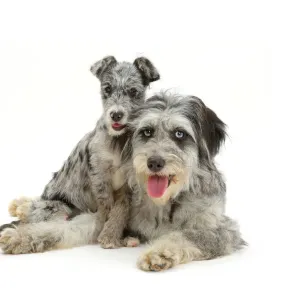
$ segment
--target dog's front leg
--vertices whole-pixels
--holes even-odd
[[[138,262],[139,268],[146,271],[159,271],[171,268],[176,265],[189,262],[195,260],[206,260],[230,254],[239,249],[246,244],[241,237],[236,223],[228,217],[222,216],[218,223],[212,226],[201,224],[197,229],[184,229],[180,231],[161,236],[158,240],[154,241],[153,245],[141,256]]]
[[[177,231],[161,236],[159,239],[155,240],[148,250],[142,254],[138,261],[138,267],[145,271],[159,271],[166,270],[180,264],[186,263],[195,260],[199,260],[203,257],[201,252],[194,243],[188,240],[182,232]]]

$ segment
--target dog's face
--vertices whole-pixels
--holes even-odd
[[[139,107],[144,102],[146,89],[150,82],[158,80],[160,76],[158,72],[151,62],[147,58],[141,57],[136,59],[132,65],[132,63],[124,62],[118,63],[112,55],[97,62],[91,67],[91,72],[101,81],[101,93],[103,101],[105,123],[109,134],[115,136],[123,134],[126,130],[128,117],[132,109]]]
[[[163,96],[155,96],[147,100],[145,104],[136,112],[132,112],[132,126],[134,131],[132,138],[132,156],[133,164],[138,182],[146,191],[149,197],[157,204],[165,204],[172,198],[176,197],[180,191],[189,190],[192,181],[194,176],[198,176],[202,163],[207,164],[218,152],[219,148],[225,137],[225,124],[218,118],[214,112],[205,106],[201,100],[195,97]]]

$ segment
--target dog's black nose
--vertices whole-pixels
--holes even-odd
[[[111,112],[110,115],[113,121],[118,122],[123,118],[124,114],[123,112],[119,111],[117,112]]]
[[[147,159],[147,165],[150,171],[154,172],[158,172],[162,170],[164,168],[165,164],[165,160],[159,156],[153,156]]]

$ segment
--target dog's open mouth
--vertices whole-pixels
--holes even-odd
[[[148,177],[147,184],[148,195],[153,198],[161,198],[164,194],[167,189],[173,180],[175,176],[175,175],[164,176],[152,175]]]
[[[115,131],[119,131],[125,128],[127,126],[123,124],[122,124],[115,122],[117,123],[113,123],[112,125],[112,127]]]

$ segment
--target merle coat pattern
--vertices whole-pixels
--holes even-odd
[[[182,263],[198,260],[210,259],[229,254],[241,248],[245,243],[241,237],[237,223],[224,214],[226,187],[222,176],[214,164],[214,159],[226,137],[225,126],[218,116],[199,99],[191,96],[185,97],[163,94],[151,98],[135,112],[131,114],[129,135],[130,139],[122,153],[122,160],[130,187],[131,201],[127,232],[138,237],[144,242],[149,242],[150,246],[138,260],[138,267],[146,271],[161,271]],[[77,246],[95,242],[98,234],[97,221],[97,213],[83,213],[68,222],[45,222],[24,225],[3,230],[0,243],[3,250],[9,253],[22,253],[43,251],[56,248]],[[158,188],[161,196],[156,196],[157,191],[150,186],[153,178],[166,183]]]
[[[64,216],[71,218],[81,212],[99,212],[99,221],[98,226],[101,233],[98,240],[104,248],[113,248],[121,246],[121,238],[128,216],[129,204],[122,190],[125,182],[120,157],[121,152],[127,141],[127,121],[131,110],[137,108],[144,102],[146,89],[150,83],[159,79],[159,75],[156,69],[148,59],[143,57],[137,58],[134,63],[122,62],[117,62],[113,56],[108,56],[92,65],[91,72],[101,81],[101,92],[103,103],[104,113],[98,122],[94,130],[87,134],[81,139],[59,171],[54,173],[52,180],[47,184],[42,195],[36,199],[22,197],[13,201],[9,208],[11,215],[16,216],[23,222],[38,222],[64,218]]]

